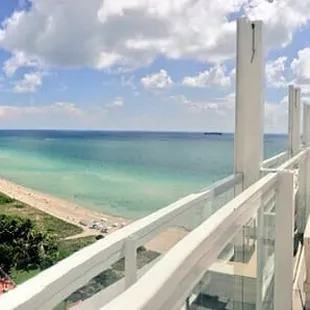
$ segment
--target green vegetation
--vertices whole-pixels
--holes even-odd
[[[83,231],[80,227],[67,223],[63,221],[22,203],[0,194],[0,265],[9,274],[16,284],[19,284],[38,274],[44,269],[69,256],[80,249],[93,243],[104,237],[100,235],[71,239],[66,239],[66,237],[78,234]],[[75,292],[54,309],[60,310],[65,309],[66,305],[90,297],[104,288],[114,283],[124,277],[124,259],[121,259],[106,270],[94,278],[85,285]],[[143,246],[137,249],[137,264],[139,269],[160,255],[155,252],[146,250]]]
[[[74,239],[61,240],[59,243],[59,260],[60,260],[67,257],[77,251],[84,247],[93,243],[97,240],[95,236],[88,236],[86,237],[85,237]]]
[[[17,270],[29,270],[39,268],[43,269],[50,266],[56,262],[58,253],[58,246],[57,241],[54,237],[47,234],[46,232],[38,230],[34,222],[29,219],[27,219],[16,216],[0,214],[0,266],[5,272],[9,273],[13,267]]]
[[[42,228],[47,230],[47,232],[62,238],[68,237],[73,235],[78,234],[83,232],[83,229],[80,227],[63,221],[50,215],[46,214],[43,213],[43,216],[41,220],[41,224]],[[40,220],[37,221],[40,222]]]
[[[10,275],[16,284],[20,284],[26,281],[40,273],[42,270],[39,268],[27,270],[17,270],[14,268],[12,268],[10,272]]]
[[[4,204],[13,203],[14,201],[15,200],[11,198],[3,195],[0,195],[0,204]]]
[[[83,232],[83,229],[80,227],[66,222],[62,220],[45,213],[37,209],[21,203],[10,198],[0,195],[0,214],[12,215],[16,215],[28,219],[32,219],[36,221],[36,224],[39,229],[60,238],[65,238]]]
[[[49,267],[58,261],[70,255],[75,251],[95,241],[95,237],[89,237],[85,240],[81,239],[66,240],[62,239],[83,232],[82,228],[66,222],[20,202],[10,198],[0,193],[0,265],[12,278],[18,284],[24,282],[44,269]]]

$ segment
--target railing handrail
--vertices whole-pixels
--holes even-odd
[[[282,164],[285,159],[287,159],[288,155],[288,152],[286,151],[284,151],[269,158],[263,161],[262,166],[264,168],[268,168],[272,167],[280,162]]]
[[[285,151],[263,161],[262,168],[262,169],[271,168],[271,167],[280,171],[281,170],[289,169],[293,167],[293,166],[297,164],[304,159],[305,159],[307,151],[310,150],[310,148],[303,148],[294,156],[290,158],[288,158],[288,152]],[[273,167],[276,163],[280,163],[280,165]],[[283,162],[284,159],[288,159],[287,160]]]
[[[242,226],[248,222],[260,205],[252,203],[247,205],[247,202],[256,200],[261,194],[274,186],[277,180],[277,174],[271,173],[259,180],[219,210],[202,224],[186,236],[177,244],[151,269],[136,283],[121,295],[100,310],[150,309],[155,304],[158,309],[177,309],[181,305],[205,272],[216,259],[223,249],[231,240]],[[190,273],[195,266],[195,275]],[[139,298],[132,298],[132,296],[139,296]],[[203,267],[201,263],[203,260]]]
[[[241,182],[242,178],[242,174],[236,174],[221,180],[213,184],[205,190],[189,195],[137,221],[132,223],[101,240],[77,252],[41,273],[15,289],[0,297],[1,307],[8,309],[50,309],[101,272],[105,270],[120,259],[124,257],[124,251],[126,240],[131,237],[135,242],[136,248],[144,244],[161,232],[178,221],[183,214],[192,209],[193,205],[202,201],[222,194]]]
[[[309,149],[310,148],[306,148],[297,153],[296,155],[289,159],[278,167],[276,168],[280,171],[281,170],[286,170],[291,169],[291,168],[299,163],[306,158],[307,152]]]

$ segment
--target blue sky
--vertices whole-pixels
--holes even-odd
[[[114,129],[121,130],[189,130],[202,131],[209,130],[234,131],[234,118],[235,18],[245,14],[251,19],[260,19],[264,21],[266,56],[265,132],[285,132],[287,127],[287,87],[291,82],[301,87],[303,103],[309,101],[310,84],[310,39],[309,35],[310,1],[275,0],[272,4],[265,0],[180,0],[176,1],[156,0],[31,0],[12,0],[1,3],[0,10],[1,27],[0,32],[0,128]]]

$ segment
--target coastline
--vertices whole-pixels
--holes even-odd
[[[95,235],[99,232],[81,224],[80,221],[87,220],[95,220],[99,221],[103,219],[106,224],[109,228],[109,232],[113,232],[122,226],[126,225],[131,221],[118,217],[104,214],[88,209],[84,208],[73,203],[51,195],[34,190],[12,182],[0,177],[0,192],[5,195],[38,209],[50,215],[80,227],[85,231],[79,236],[86,235]]]
[[[5,195],[28,205],[52,216],[82,228],[83,232],[77,235],[72,236],[67,239],[71,239],[100,234],[100,232],[81,224],[80,221],[99,221],[103,220],[108,229],[107,235],[133,222],[119,217],[108,215],[82,207],[73,203],[57,197],[31,189],[21,185],[12,182],[0,177],[0,192]],[[169,249],[185,236],[186,232],[179,228],[170,228],[148,242],[145,247],[151,250],[161,253],[165,252]]]

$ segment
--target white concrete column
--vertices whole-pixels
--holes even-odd
[[[255,182],[260,178],[260,170],[263,157],[263,126],[264,104],[264,57],[262,31],[262,21],[250,21],[246,18],[240,18],[237,23],[237,45],[236,68],[236,93],[234,155],[234,172],[242,174],[243,178],[243,183],[235,188],[235,194],[237,195]],[[242,309],[242,302],[245,298],[244,293],[246,284],[243,277],[234,277],[234,288],[234,310]],[[234,256],[236,262],[243,262],[247,250],[245,236],[242,230],[236,237],[234,241]]]
[[[292,157],[297,154],[300,149],[301,140],[300,137],[300,104],[301,92],[300,88],[296,88],[292,85],[290,85],[289,88],[288,98],[289,124],[288,132],[289,134],[289,153],[291,157]]]
[[[299,187],[298,194],[296,198],[297,218],[297,228],[299,233],[303,233],[305,229],[307,218],[309,214],[309,208],[310,190],[308,186],[310,183],[308,179],[310,178],[309,171],[309,152],[307,152],[306,157],[299,163],[298,170]],[[309,105],[303,104],[303,123],[302,125],[303,129],[302,138],[302,142],[303,146],[309,145],[309,141],[310,135],[309,136],[310,123],[309,119],[310,115]],[[295,89],[295,94],[298,107],[298,101],[300,104],[300,89]],[[300,132],[296,134],[297,129],[295,132],[296,137],[295,138],[297,140],[296,147],[298,142],[300,146]],[[294,143],[293,137],[292,139],[292,145],[294,151]],[[299,148],[294,152],[298,152],[300,147]],[[291,136],[294,137],[294,133],[293,132]],[[298,119],[300,121],[300,115]],[[300,106],[298,112],[300,111]]]
[[[235,125],[234,172],[243,174],[243,180],[242,191],[259,179],[260,175],[260,168],[263,157],[263,123],[264,101],[264,56],[262,40],[262,21],[249,22],[245,17],[237,21],[237,52],[236,75],[236,102]]]
[[[304,146],[309,146],[310,144],[310,105],[304,103],[303,106],[303,128],[302,141]]]
[[[293,271],[293,253],[294,235],[293,237],[294,229],[294,176],[293,172],[288,171],[279,172],[278,179],[278,189],[276,205],[275,245],[275,273],[274,302],[274,310],[292,310]]]
[[[305,182],[305,213],[305,222],[306,224],[309,217],[310,211],[310,150],[308,150],[307,153],[305,161],[305,171],[304,175],[306,179]],[[310,147],[310,105],[304,103],[303,106],[303,136],[302,140],[304,147]]]
[[[304,254],[306,270],[306,277],[304,285],[304,289],[306,297],[305,304],[305,308],[306,310],[310,310],[310,221],[308,221],[306,227],[304,235]]]
[[[305,162],[305,170],[306,170],[305,174],[304,174],[306,178],[305,185],[305,222],[306,224],[309,219],[310,211],[310,148],[307,152]]]
[[[308,159],[307,161],[308,154],[307,154],[305,159],[304,159],[299,162],[298,169],[298,179],[299,187],[298,192],[296,196],[297,225],[297,229],[299,233],[303,233],[305,229],[306,221],[306,206],[307,196],[309,192],[309,189],[307,189],[307,179],[310,177],[307,175],[308,171],[307,172]]]

